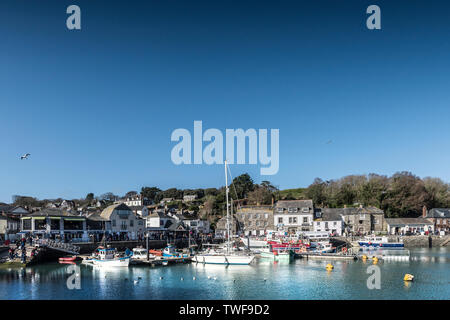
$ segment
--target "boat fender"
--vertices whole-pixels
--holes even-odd
[[[335,267],[331,264],[327,264],[326,266],[326,270],[331,270]]]
[[[404,279],[402,280],[407,281],[413,281],[414,279],[414,275],[410,274],[405,274]]]

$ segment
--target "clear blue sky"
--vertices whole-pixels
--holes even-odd
[[[450,34],[449,5],[443,1],[173,1],[47,1],[3,0],[0,4],[0,143],[0,201],[9,202],[14,194],[35,196],[39,198],[68,198],[83,197],[90,191],[97,195],[110,191],[120,195],[143,186],[176,187],[181,188],[218,187],[223,185],[223,168],[217,165],[176,166],[170,161],[171,133],[176,128],[193,129],[193,120],[202,120],[204,128],[280,128],[280,169],[276,176],[259,177],[259,166],[235,165],[230,168],[234,176],[248,171],[257,183],[266,178],[282,189],[307,186],[317,177],[331,179],[350,174],[376,173],[389,175],[397,171],[408,170],[420,176],[436,176],[450,182],[450,72]],[[367,6],[375,3],[381,6],[382,31],[368,31],[365,25]],[[66,27],[66,7],[78,3],[82,12],[82,31],[69,31]],[[27,152],[31,153],[30,160],[20,161],[19,156]]]

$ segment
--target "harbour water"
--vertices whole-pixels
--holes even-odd
[[[0,268],[0,299],[168,299],[288,299],[292,300],[315,299],[429,299],[446,300],[450,299],[450,248],[412,248],[410,261],[379,261],[381,280],[381,289],[367,289],[367,279],[371,274],[367,273],[368,266],[373,265],[372,261],[335,261],[298,259],[289,264],[260,261],[250,266],[232,266],[193,264],[183,264],[161,267],[130,266],[129,268],[101,269],[80,265],[80,289],[69,289],[67,285],[69,265],[52,263],[19,269],[10,269]],[[404,273],[411,273],[416,277],[414,282],[403,282]],[[332,263],[334,267],[333,271],[325,271],[326,263]]]

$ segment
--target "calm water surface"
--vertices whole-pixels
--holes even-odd
[[[450,299],[450,248],[424,248],[411,250],[411,261],[405,262],[381,261],[377,264],[381,270],[381,290],[369,290],[366,284],[368,276],[367,269],[373,262],[351,261],[333,261],[334,271],[326,272],[325,265],[331,261],[298,259],[290,264],[285,264],[259,261],[252,266],[231,266],[186,264],[152,268],[137,266],[121,269],[101,269],[81,265],[81,289],[67,289],[66,281],[70,275],[67,269],[69,265],[55,263],[20,269],[0,269],[0,299],[390,299]],[[415,274],[415,281],[411,283],[403,282],[404,273]],[[134,283],[140,276],[139,283]]]

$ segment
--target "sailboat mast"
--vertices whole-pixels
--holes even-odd
[[[229,241],[230,232],[229,213],[229,209],[228,192],[229,194],[228,184],[227,165],[227,160],[225,160],[225,172],[226,190],[226,202],[227,220],[227,244],[226,249],[227,255],[229,252]]]

